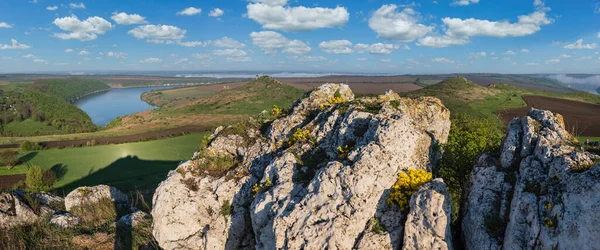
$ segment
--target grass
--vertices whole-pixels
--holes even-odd
[[[62,131],[53,127],[47,125],[47,124],[29,119],[22,121],[15,121],[8,124],[4,126],[4,131],[10,134],[17,134],[28,135],[32,136],[46,134],[57,134],[62,132]]]
[[[10,82],[12,83],[0,85],[0,89],[3,90],[7,91],[22,90],[30,86],[34,82]]]
[[[79,148],[55,149],[32,152],[22,158],[31,158],[26,164],[38,165],[44,169],[53,169],[61,173],[54,187],[67,192],[79,186],[88,186],[102,184],[112,185],[124,191],[128,191],[138,188],[153,188],[166,177],[167,172],[176,168],[179,162],[190,158],[194,152],[198,151],[200,142],[206,134],[193,134],[184,136],[154,141],[124,144]],[[23,174],[27,172],[27,168],[24,164],[9,170],[5,168],[0,168],[0,175],[6,175]]]

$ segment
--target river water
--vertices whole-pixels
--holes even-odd
[[[141,88],[132,88],[112,89],[108,91],[93,94],[82,98],[73,103],[88,114],[95,125],[104,126],[117,117],[157,108],[141,100],[141,94],[156,89],[174,88],[172,87],[143,87]]]

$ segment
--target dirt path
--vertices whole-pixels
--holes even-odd
[[[527,114],[530,108],[545,109],[562,115],[568,130],[577,136],[600,136],[600,105],[593,104],[564,99],[539,96],[523,96],[523,98],[527,104],[527,107],[518,108],[499,111],[498,113],[505,124],[509,124],[510,120],[516,117],[521,117]]]
[[[158,131],[154,131],[137,134],[120,136],[106,137],[102,138],[56,141],[49,141],[40,143],[45,149],[85,146],[95,140],[97,145],[114,144],[119,144],[123,143],[136,142],[144,140],[153,140],[171,137],[189,133],[196,133],[212,131],[213,127],[209,126],[185,126],[183,127],[175,128]],[[0,145],[0,149],[10,149],[19,148],[20,144],[4,144]]]

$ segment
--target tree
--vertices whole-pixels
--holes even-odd
[[[42,169],[38,166],[33,166],[31,167],[30,167],[26,175],[26,179],[25,183],[26,183],[28,189],[35,192],[41,191],[44,188],[43,173]]]

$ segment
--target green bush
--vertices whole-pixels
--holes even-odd
[[[33,166],[29,168],[27,173],[25,182],[27,189],[33,192],[46,191],[50,189],[56,180],[56,176],[53,171],[47,170],[42,170],[42,168],[38,166]]]
[[[20,147],[21,151],[25,152],[29,151],[33,151],[42,150],[43,148],[40,144],[36,142],[25,141],[21,143]]]
[[[440,163],[439,176],[443,178],[451,195],[453,204],[452,211],[453,223],[457,220],[461,201],[462,193],[469,181],[471,172],[479,156],[484,153],[488,153],[497,152],[499,148],[503,134],[495,121],[487,119],[482,119],[469,116],[465,114],[460,114],[453,118],[450,132],[447,143],[443,147],[443,156]]]
[[[19,153],[16,151],[10,150],[6,150],[8,151],[1,151],[0,154],[0,166],[5,166],[9,168],[9,169],[19,164]]]

